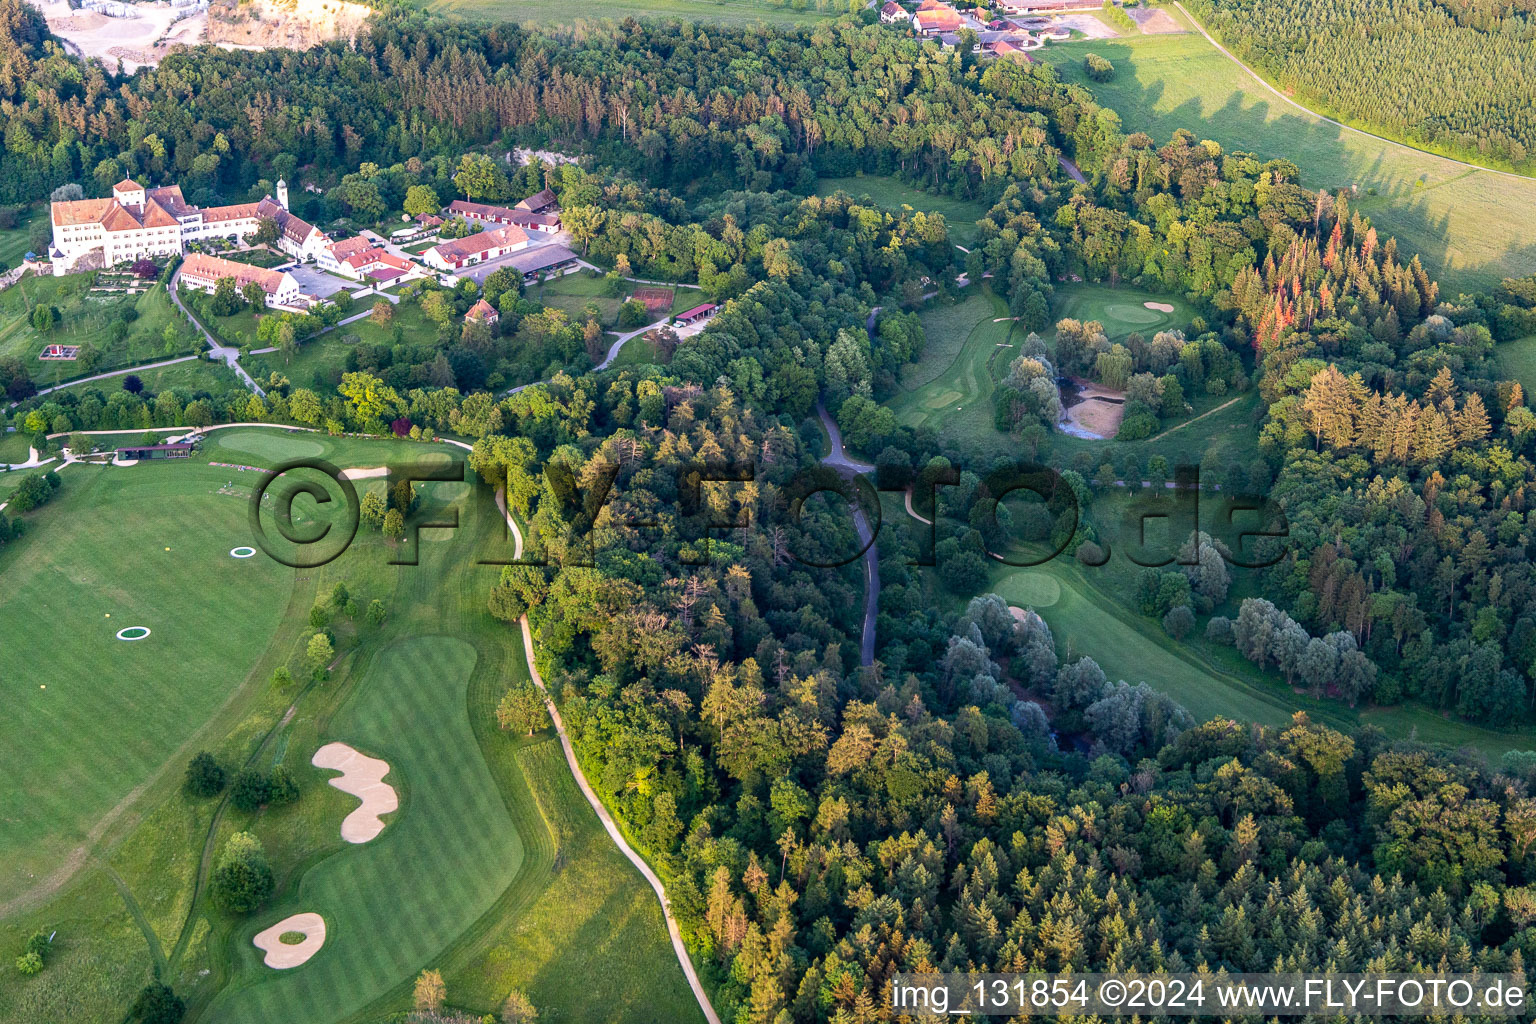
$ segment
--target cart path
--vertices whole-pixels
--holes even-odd
[[[519,620],[528,670],[531,678],[539,690],[556,731],[571,773],[605,830],[624,856],[631,862],[651,886],[660,902],[673,948],[688,983],[708,1024],[722,1023],[700,981],[683,940],[663,884],[645,860],[627,842],[604,805],[590,785],[578,762],[560,713],[549,694],[535,662],[533,640],[528,618],[525,613]],[[496,501],[514,537],[514,559],[521,559],[524,545],[520,529],[507,508],[504,490],[497,490]]]

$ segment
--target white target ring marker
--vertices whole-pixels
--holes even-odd
[[[253,557],[257,552],[254,548],[246,546],[241,546],[230,550],[230,555],[235,558],[244,559]]]
[[[116,635],[117,639],[124,641],[134,641],[143,639],[147,637],[151,634],[151,630],[147,627],[139,626],[130,626],[118,631]],[[139,635],[124,635],[130,633],[136,633]]]

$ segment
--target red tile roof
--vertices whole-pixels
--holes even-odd
[[[225,277],[233,278],[237,286],[242,288],[248,283],[256,283],[269,295],[276,294],[283,282],[284,274],[277,271],[253,266],[200,253],[190,253],[185,257],[179,272],[197,280],[214,282]]]
[[[52,222],[56,226],[70,226],[99,223],[110,206],[116,205],[113,199],[102,198],[54,202],[51,207]]]
[[[373,242],[361,236],[355,236],[350,238],[334,242],[329,248],[333,255],[338,261],[344,261],[349,257],[373,248]]]
[[[471,202],[460,200],[455,200],[449,204],[448,210],[450,214],[456,214],[467,217],[509,223],[514,215],[514,211],[510,208],[494,205]]]
[[[528,240],[528,235],[523,229],[515,225],[506,225],[442,243],[434,247],[440,258],[450,262],[479,254],[495,248],[518,244]]]
[[[915,23],[919,30],[944,32],[957,30],[961,27],[962,21],[958,13],[950,9],[944,8],[932,8],[924,10],[919,10],[915,16]]]

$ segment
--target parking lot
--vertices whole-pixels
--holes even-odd
[[[360,284],[347,281],[311,265],[298,264],[288,270],[298,282],[303,292],[325,299],[342,290],[354,291],[360,288]]]

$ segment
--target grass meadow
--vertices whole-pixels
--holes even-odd
[[[131,468],[76,466],[61,474],[62,492],[30,517],[28,535],[1,556],[7,585],[0,594],[0,611],[10,636],[34,641],[0,644],[0,666],[9,712],[0,722],[0,819],[0,904],[32,887],[89,838],[97,824],[158,770],[238,688],[277,630],[293,584],[293,571],[265,559],[233,560],[228,549],[248,539],[245,502],[215,493],[227,473],[190,460],[184,464],[148,464]],[[116,631],[135,624],[151,628],[150,637],[132,643],[115,639]]]
[[[864,176],[822,179],[817,182],[816,195],[826,196],[842,190],[856,199],[867,198],[880,208],[894,212],[904,205],[923,212],[944,215],[952,241],[962,245],[970,245],[977,238],[976,221],[986,214],[986,206],[980,202],[944,196],[914,187],[891,176],[868,175]]]
[[[1303,186],[1332,190],[1359,188],[1353,205],[1387,235],[1396,235],[1401,253],[1418,253],[1447,294],[1491,287],[1504,277],[1536,273],[1536,181],[1463,166],[1433,155],[1343,129],[1280,101],[1196,32],[1053,44],[1036,52],[1036,58],[1054,65],[1065,80],[1090,89],[1103,105],[1119,113],[1124,131],[1145,131],[1163,144],[1181,127],[1228,149],[1251,152],[1263,159],[1288,158],[1300,168]],[[1115,79],[1102,83],[1089,81],[1081,68],[1085,53],[1096,52],[1116,65]]]
[[[161,700],[103,713],[99,730],[131,735],[143,716],[174,715],[201,735],[178,751],[166,744],[152,778],[93,846],[68,884],[0,918],[0,950],[18,946],[32,930],[59,931],[44,973],[24,980],[0,960],[0,1022],[116,1020],[153,969],[190,1001],[189,1021],[372,1021],[408,1007],[413,979],[424,966],[438,967],[449,979],[449,1004],[481,1014],[496,1011],[510,986],[524,987],[549,1019],[624,1022],[697,1019],[697,1010],[673,957],[654,895],[611,844],[571,779],[551,733],[514,739],[496,729],[492,710],[510,682],[527,676],[519,633],[489,616],[484,599],[497,570],[476,560],[497,555],[505,527],[491,505],[470,502],[468,483],[421,484],[423,520],[450,504],[463,505],[459,530],[423,530],[417,543],[398,549],[366,530],[340,558],[315,570],[283,570],[268,621],[250,650],[234,648],[256,595],[179,586],[213,610],[222,629],[201,634],[206,657],[227,659],[199,676],[232,680],[233,694],[211,713]],[[69,472],[119,478],[185,508],[173,555],[199,535],[224,530],[220,507],[238,509],[238,529],[216,541],[224,560],[257,571],[270,561],[228,559],[227,548],[251,540],[243,515],[256,474],[206,465],[210,461],[259,466],[314,455],[344,467],[463,459],[457,448],[236,427],[213,432],[196,458],[183,462]],[[326,784],[335,775],[308,764],[315,748],[335,739],[387,760],[402,803],[379,838],[359,847],[342,842],[338,827],[357,802]],[[194,801],[180,791],[181,765],[203,746],[229,766],[286,764],[300,784],[301,798],[291,806],[241,813],[221,799]],[[74,491],[67,473],[63,493],[36,514],[27,538],[0,553],[0,572],[51,559],[65,519],[146,523],[165,519],[102,486]],[[207,872],[229,835],[242,829],[260,836],[278,877],[276,897],[248,918],[231,919],[209,906]],[[268,682],[276,665],[299,667],[311,604],[340,580],[361,606],[378,597],[389,610],[380,628],[336,614],[330,624],[342,653],[326,683],[278,687]],[[249,939],[255,931],[299,910],[317,910],[328,920],[327,946],[310,962],[288,973],[266,969]],[[162,544],[143,563],[97,554],[96,588],[106,593],[139,588]],[[80,673],[96,687],[80,701],[83,715],[121,687],[122,676]],[[23,799],[7,784],[5,814]],[[371,478],[357,487],[382,492],[386,481]],[[166,665],[200,656],[177,650]]]
[[[22,210],[16,228],[0,231],[0,266],[11,268],[19,266],[27,252],[32,249],[31,232],[33,225],[47,220],[49,214],[47,205],[40,205],[30,210]]]
[[[404,340],[413,342],[436,341],[439,335],[438,326],[426,318],[417,303],[403,301],[394,307],[393,318],[388,326],[377,325],[367,318],[339,326],[301,344],[291,358],[278,351],[244,357],[241,362],[256,380],[263,381],[272,371],[288,377],[294,387],[306,387],[321,393],[332,393],[346,369],[349,354],[359,343],[392,346],[397,325]],[[202,314],[202,318],[214,332],[228,339],[243,334],[250,344],[254,338],[254,313],[248,310],[226,320]],[[369,307],[360,302],[355,311],[364,313]]]
[[[1519,381],[1527,394],[1531,394],[1536,386],[1536,334],[1500,344],[1496,347],[1495,354],[1501,370],[1509,378]]]

